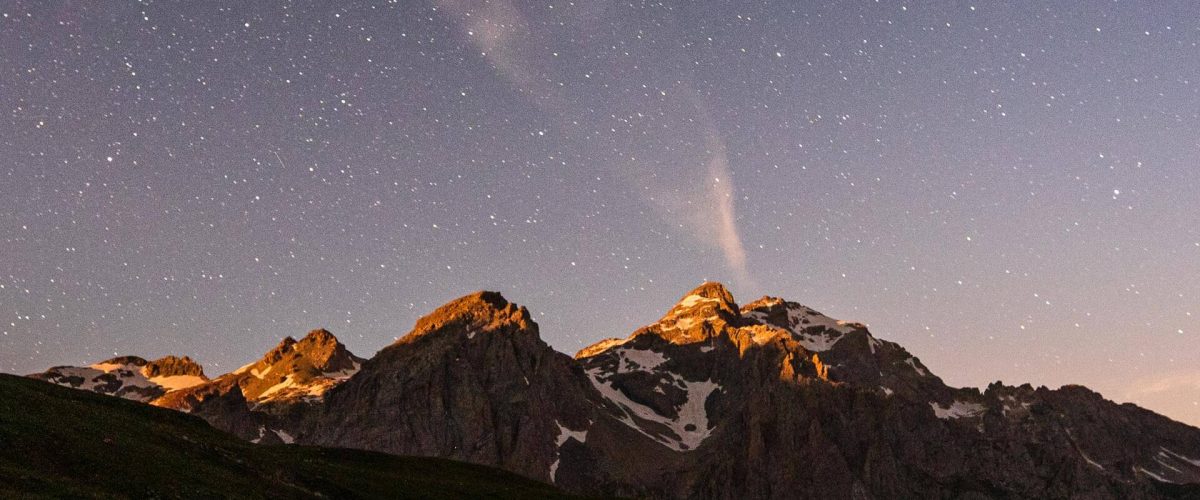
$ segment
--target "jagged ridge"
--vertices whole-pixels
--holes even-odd
[[[726,287],[709,282],[684,295],[661,319],[621,339],[609,339],[583,349],[573,359],[551,349],[541,339],[528,311],[495,292],[477,292],[450,302],[417,321],[412,331],[365,362],[351,356],[323,329],[298,341],[286,339],[260,361],[183,394],[202,394],[186,409],[249,440],[355,447],[401,454],[438,456],[494,465],[586,494],[652,497],[877,498],[961,496],[1151,498],[1178,493],[1200,482],[1200,431],[1130,405],[1117,405],[1086,389],[991,386],[985,391],[948,387],[900,345],[873,337],[866,325],[835,320],[798,303],[767,296],[740,307]],[[318,378],[348,366],[362,366],[317,394],[273,402],[279,383],[302,381],[301,372]],[[267,381],[278,369],[289,375]]]

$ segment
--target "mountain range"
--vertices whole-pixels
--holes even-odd
[[[530,313],[495,292],[477,292],[449,302],[419,320],[411,331],[367,360],[354,355],[328,331],[318,328],[299,340],[287,338],[259,360],[211,380],[191,358],[167,357],[153,362],[128,355],[83,367],[57,367],[29,377],[189,413],[247,441],[263,444],[298,444],[451,459],[500,468],[577,494],[653,498],[1200,498],[1200,430],[1130,404],[1117,404],[1080,385],[1052,389],[994,383],[983,389],[950,387],[899,344],[875,337],[864,324],[833,319],[798,303],[767,296],[739,307],[725,286],[710,281],[689,292],[660,319],[623,338],[605,339],[569,357],[545,344]]]
[[[258,446],[227,434],[193,416],[132,401],[56,386],[17,376],[0,374],[0,499],[100,498],[107,499],[217,499],[221,498],[314,499],[398,498],[411,499],[548,499],[577,498],[543,483],[493,468],[431,457],[402,457],[366,451],[298,446]]]

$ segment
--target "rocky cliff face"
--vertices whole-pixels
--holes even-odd
[[[413,331],[369,360],[358,374],[328,394],[326,401],[300,439],[308,443],[361,448],[407,455],[433,455],[480,463],[493,463],[531,477],[548,480],[556,446],[555,441],[562,429],[586,429],[596,410],[587,397],[591,390],[575,361],[544,344],[527,310],[510,303],[495,292],[481,292],[457,299],[419,320]]]
[[[797,303],[767,296],[740,307],[723,285],[707,283],[683,296],[662,318],[623,339],[607,339],[568,357],[545,345],[529,312],[493,292],[478,292],[450,302],[419,321],[411,332],[366,362],[352,355],[321,329],[298,341],[287,339],[256,363],[187,390],[170,392],[154,402],[200,415],[215,425],[257,442],[293,442],[452,458],[502,467],[579,493],[657,498],[1156,498],[1200,495],[1200,431],[1132,405],[1118,405],[1083,387],[1069,386],[1056,390],[993,384],[984,390],[949,387],[899,345],[876,338],[863,324],[835,320]]]

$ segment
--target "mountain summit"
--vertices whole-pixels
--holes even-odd
[[[418,320],[413,330],[396,343],[409,343],[421,336],[443,334],[466,334],[469,339],[481,331],[509,333],[531,333],[537,336],[537,328],[526,309],[509,302],[498,292],[480,291],[453,300]]]
[[[58,366],[30,377],[58,384],[143,402],[149,402],[166,394],[203,384],[208,380],[201,365],[187,357],[168,356],[152,361],[136,356],[119,356],[86,366]]]
[[[325,329],[315,329],[299,340],[287,337],[257,361],[205,383],[167,394],[151,402],[155,405],[193,413],[228,431],[254,442],[294,442],[292,433],[310,406],[320,404],[324,392],[342,383],[358,372],[364,361],[350,352],[335,336]]]
[[[453,300],[417,321],[413,330],[366,361],[352,355],[327,331],[315,330],[299,341],[288,338],[258,361],[214,380],[161,396],[153,403],[188,411],[248,440],[264,443],[290,442],[371,450],[402,455],[436,456],[496,466],[582,494],[658,498],[1058,498],[1165,498],[1200,494],[1200,430],[1128,404],[1118,405],[1085,388],[989,385],[985,390],[949,387],[901,345],[875,337],[864,324],[834,319],[802,304],[768,296],[740,306],[720,283],[705,283],[684,296],[659,319],[625,337],[602,340],[569,358],[545,344],[529,312],[495,292],[478,292]],[[78,380],[60,370],[57,377],[37,377],[69,385]],[[76,382],[75,387],[95,390],[104,384]]]

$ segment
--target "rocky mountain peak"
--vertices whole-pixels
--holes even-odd
[[[333,346],[341,342],[329,331],[323,328],[318,328],[310,331],[301,339],[296,343],[307,346]]]
[[[787,305],[787,301],[782,298],[764,295],[764,296],[741,307],[741,312],[744,314],[756,311],[767,313],[786,309]]]
[[[682,297],[668,313],[668,316],[677,316],[685,314],[692,316],[703,315],[710,315],[714,313],[735,317],[740,315],[738,306],[735,301],[733,296],[724,285],[718,282],[705,282]]]
[[[804,305],[775,297],[765,296],[741,308],[742,315],[749,320],[791,332],[794,338],[810,351],[819,352],[830,350],[847,334],[859,330],[866,331],[866,326],[860,323],[834,319]]]
[[[276,347],[264,355],[263,360],[269,364],[272,364],[282,359],[294,350],[291,348],[296,344],[296,340],[290,336],[286,336]]]
[[[320,328],[311,331],[293,346],[294,351],[302,354],[315,368],[324,372],[335,372],[350,369],[357,365],[358,361],[334,335],[326,329]]]
[[[322,327],[311,331],[298,341],[290,336],[286,337],[273,349],[267,353],[258,363],[260,369],[290,360],[303,359],[307,365],[322,371],[336,371],[349,368],[354,364],[354,357],[332,333]]]
[[[635,332],[634,336],[647,332],[651,332],[675,344],[686,344],[704,341],[719,333],[728,325],[741,323],[741,315],[732,295],[722,284],[715,282],[706,282],[685,295],[655,324],[642,331]]]
[[[536,335],[537,327],[526,308],[510,303],[498,292],[480,291],[453,300],[418,320],[413,330],[401,342],[427,335],[452,332],[465,333],[469,338],[482,331],[531,331]]]
[[[326,391],[352,377],[361,367],[364,360],[354,355],[328,330],[317,328],[298,340],[288,336],[258,360],[214,379],[182,391],[172,392],[154,401],[155,405],[193,412],[208,418],[217,413],[222,414],[218,420],[226,421],[227,427],[246,439],[252,439],[259,430],[255,418],[266,418],[252,412],[254,408],[278,407],[268,411],[288,412],[293,406],[318,403]]]
[[[205,378],[203,367],[198,363],[187,356],[179,357],[173,355],[169,355],[152,362],[146,363],[142,370],[143,374],[148,378],[175,376],[193,376]]]

